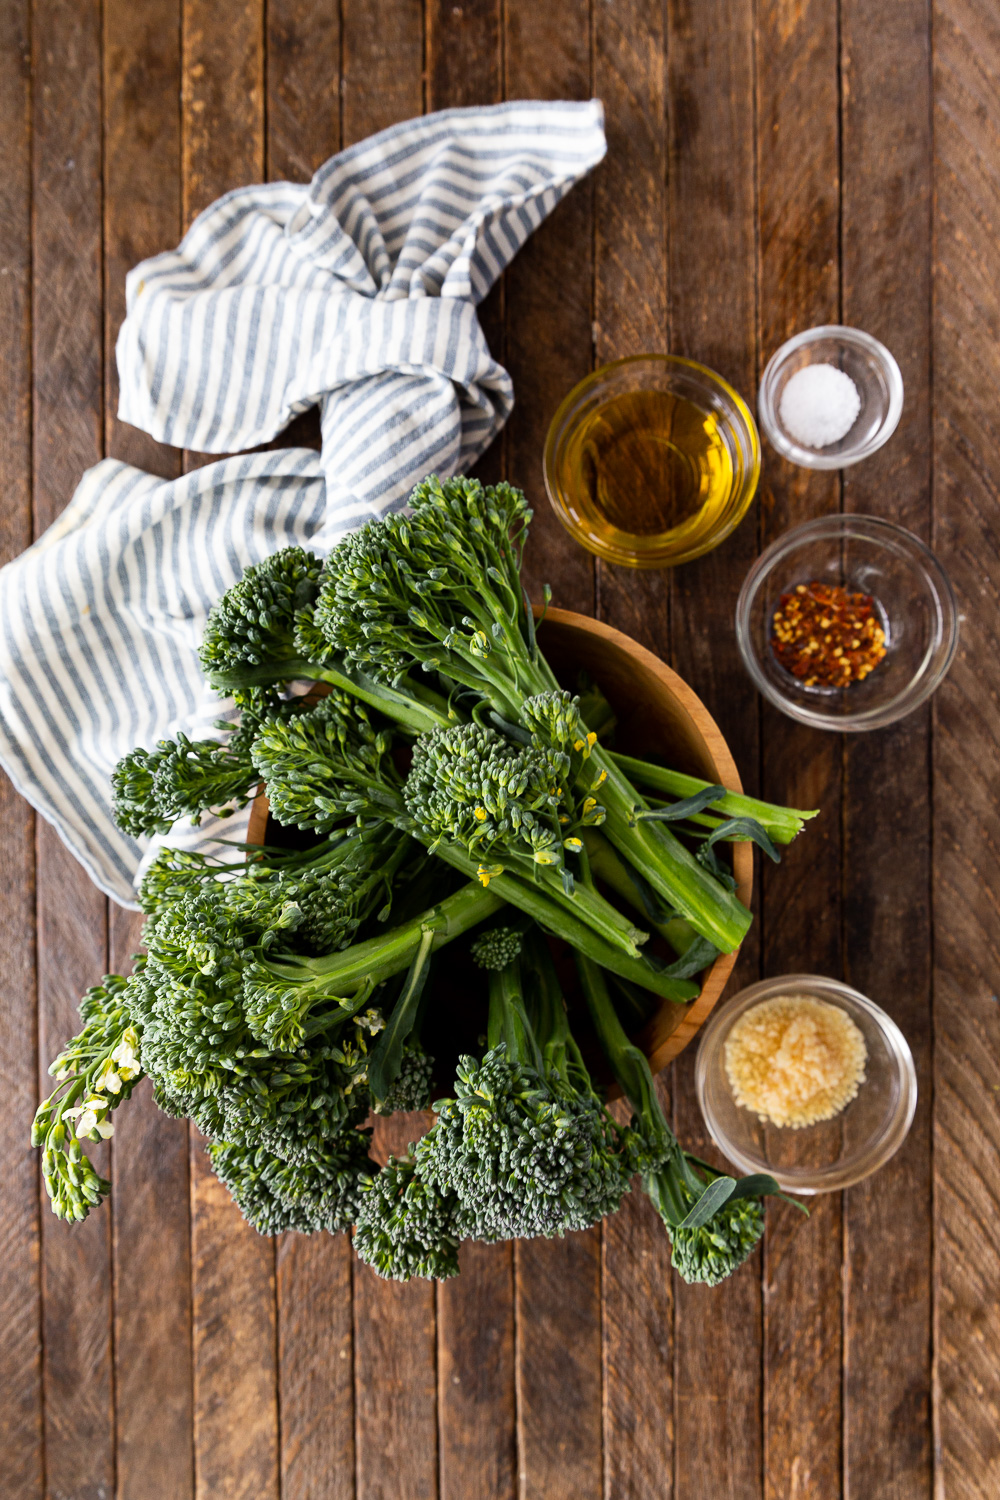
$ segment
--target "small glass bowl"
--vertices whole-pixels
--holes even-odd
[[[861,731],[882,727],[912,712],[935,691],[951,665],[958,643],[958,609],[952,587],[938,559],[916,536],[894,523],[868,516],[836,514],[810,521],[785,533],[762,554],[743,583],[736,607],[736,637],[745,666],[758,689],[786,715],[814,727],[837,731]],[[817,580],[874,596],[885,633],[887,654],[865,679],[844,688],[808,687],[779,664],[770,644],[773,617],[782,596],[796,585]]]
[[[843,983],[821,976],[792,974],[750,985],[713,1013],[702,1032],[696,1064],[696,1086],[699,1103],[710,1135],[724,1156],[746,1174],[769,1172],[784,1190],[807,1195],[843,1189],[876,1172],[898,1149],[910,1128],[916,1108],[917,1079],[907,1040],[891,1018],[868,998]],[[787,994],[804,994],[843,1008],[863,1033],[867,1049],[866,1074],[856,1097],[834,1118],[797,1129],[773,1126],[734,1101],[724,1064],[724,1043],[735,1022],[758,1002]]]
[[[549,428],[544,451],[544,478],[549,499],[558,518],[578,543],[593,553],[612,562],[641,569],[663,568],[688,561],[713,549],[732,532],[746,514],[756,490],[760,471],[760,442],[752,413],[737,392],[717,373],[690,360],[673,356],[649,354],[624,358],[601,367],[571,390],[559,407]],[[597,509],[577,469],[583,463],[590,440],[584,430],[601,408],[624,396],[664,393],[685,399],[712,421],[726,448],[731,476],[721,501],[705,504],[671,528],[637,533],[615,527]],[[659,440],[679,467],[691,460],[666,431]]]
[[[903,406],[903,382],[898,364],[887,348],[866,332],[845,326],[827,324],[804,331],[784,343],[773,355],[765,368],[758,394],[758,413],[761,427],[774,448],[793,464],[814,469],[840,469],[868,457],[885,443],[898,425]],[[784,427],[780,415],[781,397],[790,377],[809,364],[830,364],[852,378],[861,399],[861,408],[849,432],[836,443],[820,448],[805,447]]]

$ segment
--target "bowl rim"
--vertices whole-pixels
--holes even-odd
[[[846,468],[870,456],[886,443],[898,426],[903,408],[904,386],[900,367],[890,350],[871,334],[848,325],[824,324],[803,331],[791,337],[778,347],[767,362],[760,381],[757,406],[760,426],[774,449],[783,457],[796,465],[817,470],[832,470]],[[791,355],[813,343],[832,338],[862,349],[882,366],[889,388],[889,407],[883,422],[875,434],[863,443],[835,454],[827,454],[821,449],[812,449],[798,443],[784,433],[774,401],[774,389],[779,373]]]
[[[657,655],[623,632],[595,618],[572,611],[535,605],[533,609],[541,632],[548,623],[581,630],[613,646],[644,667],[692,720],[719,774],[720,783],[736,793],[744,790],[733,756],[718,725],[694,690]],[[685,1048],[706,1021],[722,994],[741,949],[732,952],[720,954],[704,974],[700,994],[682,1006],[664,999],[654,1016],[634,1038],[645,1054],[655,1075]],[[739,899],[750,909],[754,874],[752,845],[744,842],[733,845],[733,864]],[[263,844],[268,813],[267,798],[262,784],[251,805],[246,838],[248,844]],[[681,1013],[677,1024],[659,1044],[647,1049],[642,1037],[668,1005],[673,1013]],[[617,1084],[608,1090],[609,1099],[621,1096]]]
[[[957,598],[945,568],[933,550],[909,529],[881,517],[848,512],[838,512],[809,520],[782,533],[754,562],[742,584],[735,609],[735,627],[739,652],[749,676],[762,695],[789,717],[812,727],[837,732],[860,732],[885,726],[910,714],[934,693],[952,665],[958,647],[960,622]],[[751,613],[760,587],[778,563],[802,542],[826,537],[843,539],[853,534],[877,541],[892,538],[915,551],[923,563],[926,575],[933,586],[937,625],[934,644],[928,649],[915,676],[887,703],[838,717],[801,704],[781,692],[763,670],[752,640]],[[929,659],[943,648],[943,655],[934,671],[929,670]]]
[[[762,456],[760,433],[751,407],[729,382],[715,370],[687,357],[668,353],[650,352],[626,356],[604,363],[577,382],[562,399],[550,422],[543,447],[542,464],[544,485],[550,505],[560,523],[574,540],[588,552],[619,565],[645,570],[677,566],[695,559],[719,546],[743,521],[759,487]],[[608,377],[609,373],[631,366],[644,364],[653,367],[679,367],[695,372],[731,400],[742,420],[749,440],[748,456],[743,483],[744,498],[727,520],[711,531],[705,540],[669,558],[654,555],[647,559],[638,554],[585,535],[573,521],[559,500],[554,476],[556,451],[572,412],[590,390]]]
[[[918,1094],[918,1083],[911,1048],[898,1024],[874,1001],[844,981],[817,974],[789,973],[756,982],[743,988],[717,1009],[702,1032],[695,1064],[695,1086],[699,1107],[711,1139],[724,1156],[747,1173],[770,1172],[783,1190],[807,1197],[840,1190],[864,1180],[891,1159],[903,1143],[915,1117]],[[900,1081],[900,1101],[881,1135],[856,1155],[851,1165],[838,1163],[826,1168],[804,1169],[800,1175],[788,1176],[775,1167],[743,1152],[732,1142],[707,1104],[707,1074],[735,1021],[757,1002],[799,990],[832,1003],[848,1002],[843,1008],[861,1010],[874,1022],[885,1040],[887,1051],[895,1060]]]

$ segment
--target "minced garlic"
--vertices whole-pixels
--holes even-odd
[[[867,1050],[862,1031],[842,1008],[805,994],[789,994],[762,1001],[746,1012],[733,1026],[724,1045],[725,1069],[736,1103],[779,1126],[798,1128],[834,1117],[855,1097],[864,1078]]]

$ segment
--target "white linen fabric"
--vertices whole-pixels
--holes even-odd
[[[331,159],[308,185],[275,184],[232,191],[198,217],[177,249],[136,266],[127,279],[127,316],[119,336],[120,416],[164,442],[204,452],[230,453],[269,441],[311,404],[320,406],[323,451],[288,449],[229,457],[169,482],[109,459],[88,470],[63,515],[35,545],[0,572],[0,761],[17,788],[54,826],[100,888],[125,905],[134,906],[134,880],[148,843],[123,836],[113,819],[109,775],[122,754],[183,730],[194,738],[212,733],[221,705],[205,684],[196,653],[208,610],[247,566],[292,542],[325,551],[347,530],[402,504],[414,483],[429,472],[454,473],[470,465],[501,427],[512,407],[511,379],[489,354],[475,307],[529,234],[605,152],[601,105],[593,101],[513,104],[443,112],[399,125]],[[171,834],[171,841],[200,846],[220,835],[215,820]],[[225,837],[241,838],[246,817],[221,824]]]

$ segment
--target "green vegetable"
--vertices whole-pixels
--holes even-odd
[[[597,1095],[569,1029],[563,999],[543,945],[533,946],[525,967],[531,978],[531,1001],[525,999],[521,959],[490,973],[488,1050],[481,1061],[467,1056],[460,1059],[453,1098],[437,1102],[437,1124],[416,1148],[417,1177],[457,1196],[470,1237],[487,1241],[542,1235],[550,1237],[585,1228],[616,1210],[629,1187],[631,1168],[620,1130]]]
[[[363,1181],[354,1240],[356,1254],[383,1278],[406,1281],[415,1276],[437,1280],[449,1278],[459,1273],[458,1246],[464,1235],[459,1204],[453,1194],[440,1192],[436,1187],[417,1176],[412,1156],[399,1161],[391,1155],[384,1169]]]
[[[578,953],[577,964],[589,1010],[603,1050],[622,1089],[634,1109],[635,1159],[643,1177],[643,1186],[667,1227],[672,1242],[672,1263],[685,1280],[718,1284],[742,1264],[763,1234],[764,1223],[760,1199],[772,1193],[784,1197],[773,1178],[763,1175],[745,1178],[741,1183],[696,1160],[680,1147],[663,1113],[646,1056],[629,1040],[616,1013],[600,968]]]
[[[802,831],[807,821],[818,815],[816,811],[805,811],[786,808],[718,788],[702,780],[635,757],[614,753],[612,757],[618,767],[636,784],[678,799],[696,796],[710,790],[715,793],[705,805],[731,818],[749,818],[759,823],[776,843],[788,844]],[[697,821],[708,827],[718,826],[719,819],[702,815]]]
[[[384,1277],[455,1275],[460,1240],[565,1234],[616,1210],[637,1169],[667,1225],[680,1274],[714,1284],[747,1256],[762,1230],[760,1197],[776,1190],[771,1178],[733,1179],[682,1151],[661,1114],[646,1059],[628,1038],[608,995],[608,977],[628,1026],[640,1029],[660,998],[683,1004],[698,994],[697,975],[739,942],[751,918],[737,899],[724,845],[749,839],[772,858],[812,815],[779,808],[605,749],[615,718],[598,685],[581,683],[582,698],[561,688],[544,658],[519,575],[531,510],[514,486],[429,478],[413,492],[410,516],[393,515],[345,538],[326,559],[289,547],[249,569],[211,611],[200,654],[212,685],[236,704],[238,723],[219,722],[220,739],[178,737],[131,751],[116,768],[112,784],[121,827],[135,837],[164,834],[180,819],[233,813],[264,784],[284,848],[236,846],[221,858],[161,848],[141,882],[145,950],[127,979],[112,975],[83,998],[80,1031],[52,1066],[59,1085],[38,1111],[33,1134],[55,1213],[79,1220],[109,1191],[83,1147],[112,1133],[111,1114],[146,1074],[164,1111],[191,1119],[208,1138],[211,1162],[249,1222],[262,1233],[354,1229],[357,1254]],[[440,987],[450,968],[466,985],[458,1034],[487,1022],[478,1056],[459,1057],[453,1090],[409,1155],[376,1169],[364,1124],[370,1112],[426,1109],[436,1066],[422,1039],[441,1036]],[[572,948],[599,1039],[637,1114],[625,1130],[610,1116],[576,1045],[547,940]],[[435,956],[467,933],[456,962]]]
[[[96,1172],[82,1148],[84,1142],[109,1138],[115,1129],[108,1118],[114,1109],[128,1098],[143,1075],[139,1038],[125,1000],[126,982],[121,976],[109,975],[85,994],[79,1008],[83,1027],[55,1059],[48,1070],[59,1086],[37,1109],[32,1129],[31,1144],[42,1149],[42,1178],[56,1216],[71,1221],[80,1221],[110,1192],[110,1184]]]

